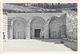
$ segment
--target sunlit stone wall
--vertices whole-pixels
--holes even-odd
[[[67,27],[67,36],[68,38],[77,39],[77,31],[76,33],[77,29],[77,15],[73,15],[74,13],[73,14],[68,12],[65,13],[67,14],[63,13],[36,13],[38,14],[34,13],[9,13],[6,15],[9,22],[8,25],[12,26],[9,28],[9,29],[11,30],[8,30],[8,37],[10,37],[10,39],[13,39],[13,29],[11,29],[10,28],[13,28],[13,22],[12,24],[14,18],[16,21],[17,18],[21,18],[25,19],[26,23],[26,39],[29,38],[30,40],[31,33],[30,35],[31,30],[30,32],[31,27],[30,24],[33,18],[36,16],[43,18],[45,22],[44,23],[44,29],[42,33],[44,33],[43,36],[44,34],[44,38],[49,38],[49,23],[53,16],[54,17],[55,16],[56,17],[60,19],[61,19],[62,23],[61,21],[61,25],[66,25]],[[5,16],[4,17],[5,19]],[[70,21],[69,22],[69,20],[70,20]],[[65,21],[66,21],[66,22],[65,23]],[[5,23],[4,22],[4,24],[5,24]],[[10,24],[9,25],[9,23],[10,23]],[[5,32],[6,32],[6,31],[5,30]]]
[[[67,27],[67,34],[68,38],[73,39],[77,39],[77,13],[73,11],[69,11],[65,12],[67,13],[66,23]]]

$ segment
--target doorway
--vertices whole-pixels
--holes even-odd
[[[35,29],[35,38],[40,38],[40,33],[41,29]]]

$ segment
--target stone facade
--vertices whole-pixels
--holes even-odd
[[[53,39],[67,37],[67,31],[66,33],[67,29],[66,23],[67,15],[66,13],[9,13],[5,16],[8,16],[6,18],[8,21],[8,26],[6,27],[8,27],[7,31],[8,31],[7,35],[8,33],[7,39],[28,39],[41,38],[50,39],[48,38]]]

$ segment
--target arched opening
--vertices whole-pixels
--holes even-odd
[[[64,38],[65,36],[65,39],[67,37],[66,30],[66,25],[61,25],[58,33],[59,37],[60,38]],[[64,35],[64,37],[63,36],[61,35]]]
[[[54,17],[50,20],[49,25],[49,38],[54,39],[56,38],[60,38],[59,33],[59,31],[62,24],[63,26],[63,24],[62,20],[56,17]]]
[[[26,24],[24,19],[19,19],[21,18],[17,19],[13,22],[13,39],[26,39]]]
[[[31,37],[30,35],[31,40],[33,38],[42,38],[43,34],[42,36],[42,32],[44,28],[44,22],[45,22],[43,18],[39,17],[34,17],[31,22],[30,27],[30,33]]]

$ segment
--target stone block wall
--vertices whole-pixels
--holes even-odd
[[[63,23],[60,24],[63,25],[61,24],[66,24],[64,17],[65,18],[66,18],[65,13],[36,13],[38,14],[34,13],[9,13],[7,14],[8,22],[11,18],[11,28],[13,28],[13,26],[12,22],[18,18],[18,19],[21,18],[25,19],[26,23],[26,39],[29,38],[30,40],[31,33],[30,29],[31,31],[31,25],[30,24],[33,18],[37,16],[38,17],[39,17],[43,18],[45,22],[44,21],[44,25],[45,23],[43,32],[44,34],[44,38],[49,38],[49,23],[52,18],[54,18],[54,15],[57,19],[61,19]],[[8,36],[9,38],[9,35],[12,40],[13,33],[13,29],[10,29],[12,30],[8,32]],[[64,19],[64,20],[63,21],[63,19]],[[9,32],[10,32],[10,33],[9,34]]]

